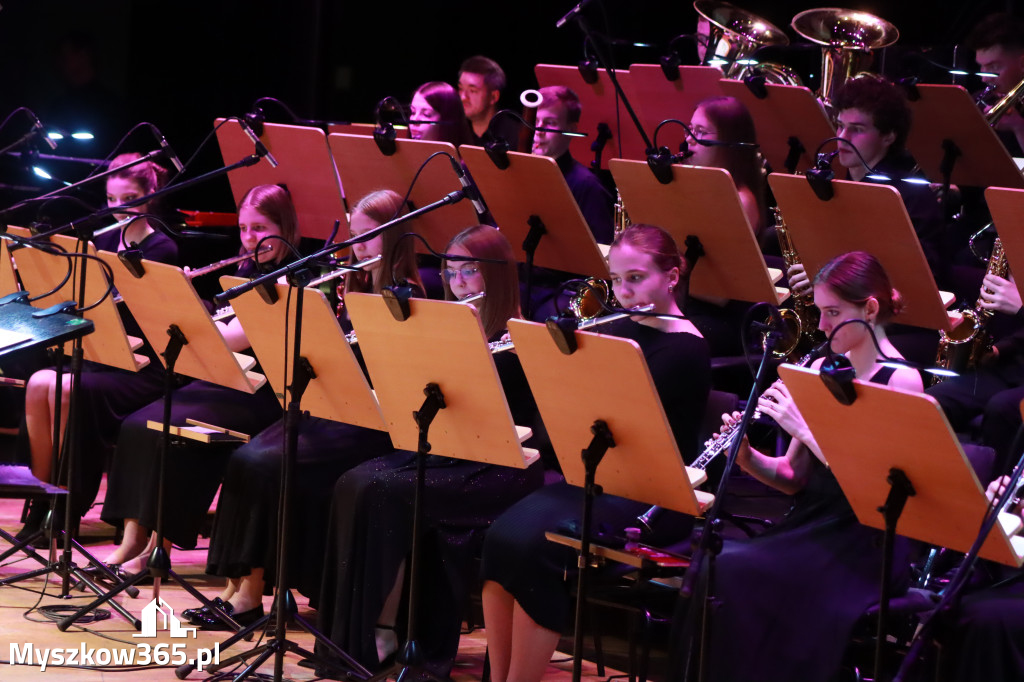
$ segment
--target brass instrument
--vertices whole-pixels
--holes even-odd
[[[764,76],[767,82],[792,85],[803,85],[795,71],[783,65],[774,63],[756,63],[751,57],[759,48],[769,46],[786,46],[790,41],[783,31],[761,17],[726,2],[715,0],[696,0],[693,5],[698,14],[709,22],[709,32],[706,39],[705,65],[719,60],[725,62],[724,73],[727,78],[742,80],[749,76]]]
[[[612,306],[619,307],[612,291],[610,283],[604,280],[592,277],[582,281],[576,294],[570,299],[568,307],[573,316],[582,322],[594,319],[601,315],[606,306]]]
[[[963,321],[950,332],[940,331],[939,346],[935,364],[952,372],[961,373],[976,366],[981,358],[992,350],[993,341],[990,334],[984,328],[993,312],[982,307],[982,299],[980,295],[974,307],[962,310]],[[1000,239],[996,237],[985,274],[1006,278],[1009,274],[1008,261]],[[941,381],[943,377],[936,375],[935,382]]]
[[[879,17],[864,12],[838,8],[818,8],[804,11],[794,17],[790,25],[800,35],[814,43],[822,45],[822,62],[821,85],[817,96],[827,108],[831,108],[832,99],[841,86],[859,74],[869,70],[873,58],[872,51],[892,45],[899,39],[899,32],[893,24]]]
[[[1024,103],[1024,79],[1022,79],[985,112],[985,117],[987,122],[990,126],[995,127],[1001,119],[1012,107],[1021,113],[1021,108]]]
[[[251,251],[221,260],[206,266],[193,270],[186,270],[185,273],[190,280],[206,275],[233,264],[245,261],[254,257],[254,256],[266,254],[272,250],[272,246],[263,246],[258,251]]]
[[[824,338],[819,329],[820,313],[815,305],[811,294],[800,294],[792,293],[793,308],[779,310],[784,327],[782,331],[783,336],[773,353],[776,358],[788,358],[801,348],[816,345]],[[787,273],[792,266],[800,264],[799,257],[780,210],[776,207],[772,209],[775,222],[776,234],[780,244],[781,253]]]

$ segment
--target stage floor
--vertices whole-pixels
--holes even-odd
[[[76,649],[92,653],[94,662],[105,662],[104,657],[144,656],[142,643],[148,643],[151,656],[161,653],[173,658],[195,658],[200,649],[212,649],[231,633],[199,631],[194,637],[172,638],[165,629],[160,629],[154,638],[132,638],[137,633],[127,621],[111,609],[109,619],[89,623],[81,622],[62,633],[36,606],[78,607],[89,602],[93,594],[73,590],[69,599],[60,599],[61,581],[55,577],[47,581],[37,578],[0,588],[0,680],[11,682],[33,679],[64,679],[88,682],[103,680],[176,680],[175,665],[131,666],[137,672],[129,672],[113,664],[92,669],[56,665],[52,659],[43,674],[35,658],[47,649],[57,650]],[[206,539],[200,539],[201,548],[193,551],[173,550],[173,569],[208,597],[218,595],[222,582],[205,574]],[[455,681],[481,680],[486,643],[483,629],[462,636],[459,654],[452,676]],[[83,545],[99,560],[113,549],[113,528],[99,520],[100,507],[96,504],[85,518],[82,529]],[[13,535],[21,526],[22,500],[0,499],[0,527]],[[176,613],[195,605],[193,598],[174,582],[160,588],[162,598]],[[19,553],[0,564],[0,579],[40,568],[36,561]],[[117,600],[130,612],[141,619],[143,609],[153,598],[153,587],[142,587],[136,600],[122,596]],[[311,670],[297,666],[298,656],[286,655],[285,677],[294,680],[318,680]],[[551,665],[546,680],[571,680],[570,661]],[[288,637],[305,648],[312,648],[312,637],[301,631],[289,631]],[[221,657],[251,649],[255,642],[242,642],[230,649],[221,651]],[[297,593],[301,615],[315,623],[316,615]],[[584,678],[597,680],[595,666],[588,662],[584,664]],[[11,659],[24,660],[30,649],[33,657],[32,664],[11,665]],[[272,677],[272,657],[259,671]],[[207,675],[194,672],[186,679],[203,680]],[[76,551],[74,559],[79,565],[86,563]],[[0,552],[8,548],[9,544],[0,539]],[[271,598],[266,596],[263,607],[269,610]],[[605,676],[618,672],[608,669]]]

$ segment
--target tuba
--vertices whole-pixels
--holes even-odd
[[[820,313],[808,294],[798,295],[794,293],[792,296],[793,308],[779,310],[784,326],[783,337],[773,354],[779,358],[791,358],[802,351],[818,344],[824,339],[819,329]],[[779,242],[782,256],[787,273],[791,267],[800,263],[799,257],[780,211],[777,207],[772,209],[774,215],[776,232]]]
[[[935,364],[939,367],[958,373],[976,367],[980,359],[992,349],[993,340],[984,327],[993,313],[981,306],[980,296],[974,308],[962,310],[963,322],[950,332],[941,331],[938,351]],[[1008,276],[1009,270],[1007,258],[1000,239],[996,237],[985,273],[1004,278]],[[935,376],[936,383],[942,380],[943,376]]]
[[[889,46],[898,41],[899,33],[894,25],[879,17],[864,12],[838,8],[818,8],[804,11],[794,17],[790,25],[800,35],[814,43],[822,45],[822,62],[821,85],[817,96],[827,108],[831,107],[832,98],[843,84],[858,74],[869,70],[873,58],[872,51]]]
[[[771,46],[787,46],[790,41],[782,30],[760,17],[726,2],[715,0],[696,0],[693,5],[698,14],[709,23],[709,33],[704,37],[706,50],[703,62],[711,65],[724,62],[723,70],[726,77],[741,80],[749,76],[763,76],[768,83],[802,85],[798,75],[791,68],[775,63],[758,63],[752,57],[759,48]]]

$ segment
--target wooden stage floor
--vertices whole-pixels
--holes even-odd
[[[184,655],[194,658],[198,649],[209,648],[226,639],[229,633],[199,631],[196,637],[172,639],[164,629],[153,639],[132,638],[135,629],[113,610],[109,619],[74,625],[63,633],[37,606],[77,607],[88,603],[92,595],[73,590],[68,600],[60,599],[60,579],[35,578],[0,588],[0,680],[7,682],[43,679],[61,679],[89,682],[104,680],[176,680],[174,665],[137,667],[134,673],[113,666],[91,669],[50,665],[41,673],[39,665],[11,665],[12,654],[22,658],[29,643],[34,650],[82,648],[137,651],[136,644],[142,642],[175,644],[185,642]],[[210,598],[221,591],[220,581],[204,574],[206,539],[200,539],[201,549],[190,551],[175,550],[172,554],[173,569]],[[462,636],[453,679],[458,682],[481,679],[486,642],[483,629]],[[82,528],[83,545],[99,560],[113,549],[113,528],[99,520],[98,504],[87,515]],[[13,535],[19,529],[22,500],[0,499],[0,527]],[[191,596],[173,582],[161,588],[161,596],[176,612],[195,605]],[[0,565],[0,579],[39,568],[39,564],[19,553]],[[152,587],[142,587],[136,600],[121,596],[118,601],[137,618],[152,598]],[[297,666],[298,656],[287,655],[284,676],[295,681],[317,679],[311,670]],[[570,661],[551,665],[546,680],[571,680]],[[289,638],[308,648],[312,648],[312,637],[301,631],[289,631]],[[314,622],[317,616],[297,593],[301,615]],[[584,679],[598,680],[593,663],[584,664]],[[221,652],[222,656],[251,648],[255,644],[242,642],[229,650]],[[273,676],[272,658],[259,672]],[[207,675],[194,672],[187,679],[204,680]],[[268,610],[272,599],[266,596],[263,606]],[[0,552],[8,548],[7,543],[0,539]],[[76,552],[75,561],[81,565],[86,563]],[[613,675],[618,672],[608,669],[605,675]],[[12,652],[11,644],[19,648]]]

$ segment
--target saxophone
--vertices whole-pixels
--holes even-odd
[[[962,310],[963,322],[950,332],[940,331],[939,346],[935,365],[957,373],[976,367],[980,359],[991,351],[993,343],[991,336],[984,327],[993,313],[981,306],[982,299],[980,295],[974,307]],[[985,274],[1006,278],[1010,274],[1007,259],[1000,239],[996,237]],[[935,376],[936,383],[942,380],[942,376]]]
[[[799,295],[792,293],[793,308],[780,310],[784,326],[782,339],[773,353],[778,358],[789,358],[803,350],[812,347],[823,340],[823,336],[818,328],[820,317],[820,313],[814,304],[812,295],[806,294]],[[800,264],[800,260],[780,210],[776,207],[772,209],[778,241],[787,273],[792,266]]]
[[[631,225],[631,221],[625,208],[620,190],[616,190],[616,199],[614,205],[614,236],[618,237],[625,229]]]

